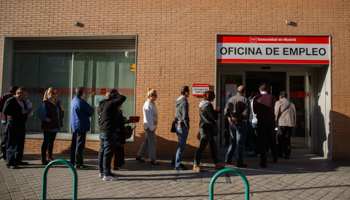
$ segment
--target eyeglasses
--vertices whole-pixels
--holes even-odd
[[[156,97],[157,97],[157,94],[155,94],[151,96]]]
[[[56,95],[58,94],[54,92],[50,94]]]

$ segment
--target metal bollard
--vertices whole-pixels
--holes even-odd
[[[209,200],[213,200],[213,190],[214,184],[217,178],[222,174],[228,172],[233,172],[240,176],[243,180],[245,184],[245,199],[248,200],[249,200],[249,183],[246,177],[239,171],[235,169],[230,168],[226,168],[219,171],[214,175],[210,183],[209,190]]]
[[[76,170],[73,165],[69,162],[63,159],[56,159],[49,163],[45,168],[43,172],[42,190],[42,200],[46,200],[46,196],[47,180],[47,174],[50,167],[55,163],[59,162],[63,163],[69,167],[72,171],[73,175],[73,200],[77,200],[78,179],[78,176]]]

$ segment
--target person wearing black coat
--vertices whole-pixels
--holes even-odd
[[[211,153],[213,160],[215,164],[215,169],[222,169],[226,166],[224,164],[220,164],[217,154],[217,146],[215,140],[213,136],[218,134],[218,130],[217,126],[216,121],[220,112],[220,108],[218,107],[214,110],[213,106],[211,102],[215,99],[215,95],[213,91],[207,91],[203,93],[203,98],[204,100],[200,102],[200,125],[199,123],[200,131],[200,135],[201,137],[199,146],[194,159],[194,163],[193,170],[200,172],[204,171],[202,167],[200,167],[200,160],[205,149],[209,142],[210,145]]]
[[[126,133],[125,126],[126,123],[129,123],[128,119],[125,118],[121,109],[120,109],[122,106],[122,105],[119,106],[119,116],[118,121],[119,131],[116,132],[116,146],[114,155],[111,162],[111,169],[118,170],[118,167],[123,167],[121,166],[125,164],[124,155],[124,151],[125,137]]]

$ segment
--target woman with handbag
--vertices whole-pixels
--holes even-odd
[[[124,117],[121,109],[122,105],[121,104],[118,108],[118,115],[119,113],[118,119],[118,123],[117,121],[118,126],[118,130],[116,133],[116,146],[114,155],[111,162],[111,169],[116,170],[118,170],[118,167],[123,167],[121,166],[125,164],[124,153],[124,146],[125,142],[126,132],[125,124],[130,122]]]
[[[41,161],[43,165],[46,165],[53,160],[52,156],[54,141],[56,137],[58,131],[60,131],[63,126],[63,110],[62,112],[63,107],[60,102],[57,98],[57,89],[51,87],[46,90],[44,96],[43,101],[40,106],[38,115],[41,120],[41,127],[43,130],[44,138],[41,149]],[[46,157],[46,151],[48,151],[47,158]]]
[[[205,151],[207,145],[210,144],[211,153],[215,166],[216,170],[222,169],[226,166],[224,164],[220,164],[217,154],[217,146],[214,137],[215,135],[216,137],[219,131],[217,126],[216,121],[220,112],[220,107],[218,107],[214,110],[212,103],[215,98],[215,95],[213,91],[207,91],[203,93],[203,101],[201,101],[199,105],[200,109],[200,135],[201,137],[199,146],[196,154],[194,159],[194,163],[193,170],[200,172],[204,171],[202,167],[200,167],[200,160],[204,151]]]
[[[149,88],[148,89],[148,99],[145,103],[143,107],[143,127],[146,133],[145,139],[142,144],[138,152],[136,159],[137,160],[141,162],[145,162],[143,158],[144,154],[148,148],[148,155],[152,165],[159,165],[159,162],[156,161],[156,138],[155,131],[157,127],[158,115],[157,106],[156,108],[155,102],[157,99],[157,93],[155,89]]]

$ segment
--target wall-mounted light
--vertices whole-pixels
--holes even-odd
[[[291,24],[291,21],[290,20],[286,20],[286,24],[289,25]]]
[[[74,26],[78,26],[79,24],[79,22],[75,21],[74,22]]]

